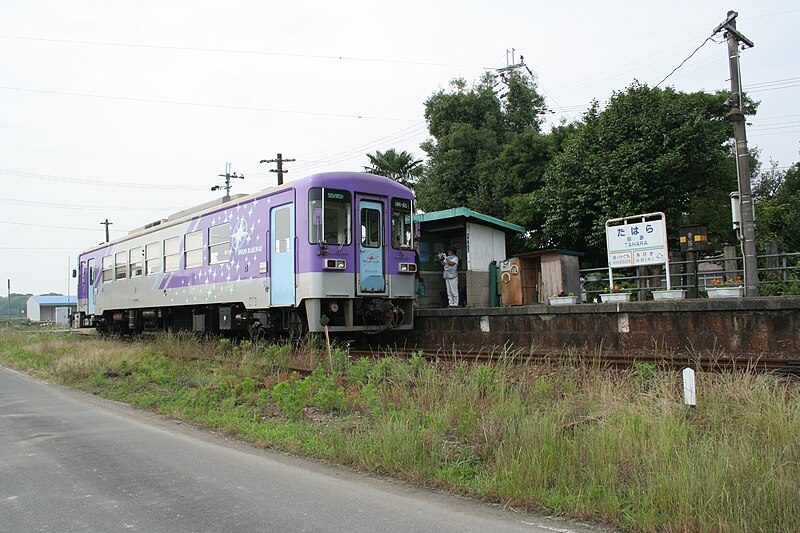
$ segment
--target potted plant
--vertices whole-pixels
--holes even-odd
[[[550,305],[572,305],[577,303],[577,296],[573,292],[567,293],[562,290],[558,294],[554,294],[550,296],[548,300]]]
[[[706,291],[709,298],[729,298],[742,297],[744,293],[743,281],[741,276],[737,276],[736,278],[723,276],[722,279],[711,279],[711,287],[707,287]]]
[[[685,298],[686,290],[682,289],[656,289],[652,293],[654,300],[664,300],[683,299]]]
[[[606,286],[600,296],[601,302],[605,303],[612,302],[625,302],[630,301],[632,293],[625,291],[625,287],[620,285],[615,285],[612,287]]]

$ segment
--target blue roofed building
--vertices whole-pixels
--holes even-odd
[[[27,304],[27,315],[30,322],[41,323],[47,322],[66,325],[68,324],[71,313],[75,311],[78,297],[74,296],[48,295],[49,296],[33,296],[28,299]]]

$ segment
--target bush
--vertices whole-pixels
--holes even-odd
[[[312,374],[303,379],[291,379],[277,384],[272,388],[271,397],[278,409],[291,418],[299,418],[304,408],[313,406],[327,413],[344,409],[345,403],[345,395],[336,382],[333,375],[326,373],[322,367],[318,367]]]

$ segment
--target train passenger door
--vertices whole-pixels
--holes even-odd
[[[87,313],[91,315],[95,313],[95,292],[94,288],[95,280],[95,259],[93,258],[88,260],[87,267],[88,268],[86,280],[87,286]]]
[[[295,305],[295,252],[294,248],[295,238],[294,205],[290,203],[271,208],[270,241],[270,304],[278,306],[283,305]]]
[[[386,293],[386,282],[384,274],[384,265],[385,261],[383,244],[384,230],[383,226],[384,214],[383,204],[377,201],[364,199],[358,199],[358,220],[360,231],[358,249],[358,294],[371,294]]]

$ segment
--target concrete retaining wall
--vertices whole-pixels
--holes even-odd
[[[601,350],[605,353],[649,353],[655,350],[684,354],[718,353],[729,357],[763,355],[800,361],[800,297],[762,297],[724,300],[703,299],[553,306],[542,304],[503,308],[417,309],[415,330],[406,334],[390,333],[380,336],[380,342],[429,349],[458,347],[462,350],[481,347],[488,348],[510,345],[539,353],[570,348]]]

